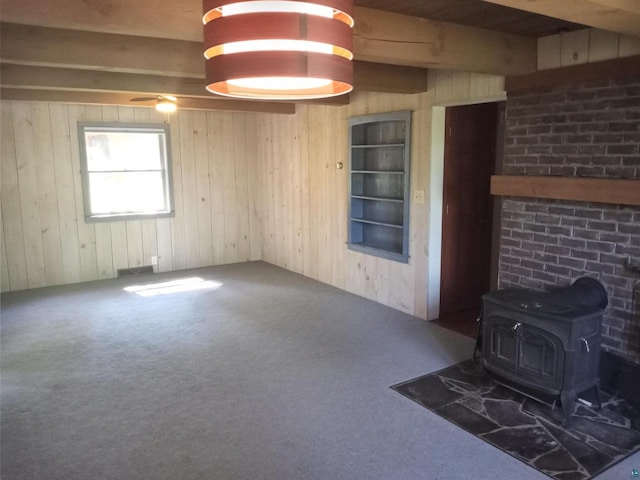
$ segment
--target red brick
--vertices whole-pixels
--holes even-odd
[[[581,134],[579,135],[566,135],[565,138],[565,143],[570,144],[588,144],[591,142],[592,136],[587,134]]]
[[[551,152],[551,146],[547,145],[530,145],[525,147],[526,149],[526,153],[529,154],[547,154]]]
[[[547,264],[545,267],[546,271],[557,275],[568,276],[570,275],[571,270],[568,268],[563,266]]]
[[[555,154],[576,154],[577,152],[577,145],[557,145],[552,147],[552,152]]]
[[[576,167],[567,166],[563,165],[564,166],[552,166],[550,169],[550,174],[554,176],[575,176],[576,172]]]
[[[605,176],[609,178],[632,179],[639,178],[640,176],[637,167],[616,167],[605,167]]]
[[[590,166],[588,167],[577,167],[576,172],[577,176],[584,177],[603,177],[605,174],[605,167],[601,166]]]
[[[571,252],[571,250],[569,247],[565,246],[549,245],[545,245],[544,251],[548,253],[556,255],[569,256]]]
[[[524,167],[526,175],[534,175],[538,176],[549,175],[550,173],[550,168],[547,166],[530,166],[532,165]]]
[[[559,243],[561,245],[565,247],[580,248],[586,248],[586,240],[582,239],[572,238],[560,238]]]
[[[539,160],[540,164],[549,165],[561,165],[565,163],[566,156],[562,155],[540,155]]]
[[[610,144],[621,143],[624,139],[624,135],[621,133],[608,133],[604,134],[593,134],[593,143],[598,144]]]
[[[586,265],[586,260],[582,259],[573,258],[565,257],[559,257],[558,263],[561,265],[567,266],[572,268],[584,270],[584,269]]]
[[[613,122],[609,123],[609,132],[636,132],[640,130],[640,122],[630,121],[625,122]]]
[[[568,217],[564,217],[561,222],[561,225],[582,228],[586,228],[587,226],[587,219],[581,218]]]
[[[586,230],[575,228],[573,231],[573,236],[579,238],[590,240],[599,240],[600,238],[600,232],[598,231],[590,230]]]
[[[632,155],[638,153],[638,145],[609,145],[607,149],[607,153],[610,154]]]

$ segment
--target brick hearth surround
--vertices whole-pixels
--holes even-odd
[[[609,292],[609,306],[604,317],[603,332],[603,349],[640,364],[640,299],[636,298],[635,316],[633,291],[634,283],[640,278],[624,266],[627,261],[640,266],[640,207],[528,198],[504,197],[501,212],[501,230],[499,268],[499,288],[523,287],[541,290],[570,284],[575,278],[586,275],[601,280]],[[636,78],[596,84],[582,84],[534,93],[509,95],[507,100],[503,175],[546,175],[576,177],[640,179],[640,79]]]

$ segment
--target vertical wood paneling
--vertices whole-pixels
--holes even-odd
[[[8,291],[10,288],[9,275],[7,265],[7,257],[5,240],[4,233],[4,228],[2,218],[2,210],[0,207],[0,286],[3,291]]]
[[[614,32],[597,29],[591,29],[590,32],[589,48],[588,53],[588,63],[615,58],[618,56],[619,46],[619,39],[620,35]]]
[[[29,288],[41,287],[46,285],[46,279],[40,215],[37,176],[37,163],[35,157],[33,138],[33,123],[30,103],[15,103],[13,107],[13,126],[17,165],[20,204],[26,261],[27,280]]]
[[[410,259],[408,265],[348,250],[347,244],[348,174],[348,118],[353,116],[404,110],[413,110],[412,139],[411,190],[425,190],[425,198],[429,199],[430,173],[430,129],[431,109],[433,105],[452,104],[504,98],[504,79],[500,77],[459,72],[435,71],[429,77],[430,92],[417,95],[401,95],[384,93],[358,92],[352,95],[350,105],[342,107],[318,106],[299,106],[294,118],[264,115],[259,116],[259,163],[264,165],[263,259],[270,262],[422,318],[427,316],[429,212],[428,200],[422,204],[410,204]],[[342,162],[345,168],[341,170],[336,168],[336,162]]]
[[[109,224],[101,224],[102,230],[98,230],[94,224],[85,222],[81,173],[78,130],[77,125],[78,121],[98,121],[102,119],[102,112],[100,107],[94,106],[68,105],[68,111],[72,170],[75,196],[76,214],[78,229],[78,237],[81,272],[81,281],[89,281],[101,278],[113,278],[113,268],[111,252],[111,242]]]
[[[339,288],[344,289],[346,284],[346,279],[343,271],[347,256],[347,251],[344,247],[348,241],[348,205],[340,194],[334,194],[338,192],[348,192],[348,185],[349,179],[348,172],[348,168],[338,169],[336,165],[339,161],[344,152],[348,152],[349,147],[348,136],[348,131],[343,131],[334,138],[334,147],[332,156],[329,160],[330,169],[334,174],[334,192],[331,196],[333,200],[333,207],[336,211],[336,215],[334,219],[335,230],[334,243],[334,250],[335,254],[334,261],[333,284]],[[331,109],[336,115],[330,120],[338,124],[346,124],[348,121],[348,109]],[[348,164],[348,157],[346,162],[343,161],[343,166]]]
[[[158,236],[156,219],[140,220],[142,244],[142,265],[151,265],[151,257],[158,257]],[[134,108],[134,116],[135,122],[142,123],[163,123],[163,115],[154,109],[138,107],[140,108]],[[159,266],[154,266],[154,271],[160,271]]]
[[[57,201],[54,164],[51,160],[52,142],[49,108],[48,103],[32,103],[31,108],[33,131],[33,139],[34,159],[36,167],[36,179],[38,191],[38,203],[44,256],[46,284],[51,285],[64,283],[64,276],[60,235],[59,222],[57,212]]]
[[[262,258],[267,261],[273,261],[272,249],[275,242],[271,238],[271,229],[274,224],[272,212],[274,207],[273,194],[273,188],[271,188],[271,182],[273,178],[270,163],[273,158],[270,128],[272,123],[269,115],[263,114],[258,116],[258,132],[257,157],[260,168],[261,203],[260,210],[262,222],[261,225],[261,236]]]
[[[1,126],[0,157],[1,167],[0,174],[3,230],[4,236],[4,245],[7,255],[7,260],[1,267],[7,274],[10,290],[26,289],[29,285],[27,276],[25,248],[20,201],[20,195],[18,181],[17,165],[13,126],[12,104],[3,102],[0,110],[1,116]]]
[[[640,38],[598,29],[584,29],[576,31],[538,38],[538,69],[542,70],[583,63],[595,62],[640,54]]]
[[[96,235],[100,230],[101,234],[104,227],[108,226],[110,230],[111,246],[111,256],[113,268],[113,275],[117,276],[118,270],[129,268],[129,260],[126,221],[115,221],[113,222],[100,222],[96,224]],[[120,116],[119,107],[113,106],[102,106],[102,120],[106,122],[116,122],[120,121]],[[123,109],[122,113],[125,121],[129,121],[127,114],[127,109]]]
[[[55,174],[55,179],[57,202],[57,218],[59,225],[62,254],[64,283],[73,283],[82,281],[82,274],[78,236],[78,214],[76,210],[74,184],[74,175],[71,159],[71,139],[68,120],[68,107],[63,104],[51,103],[49,107],[52,139],[52,148],[51,152]]]
[[[260,260],[262,257],[262,219],[261,209],[263,204],[261,195],[262,187],[262,179],[263,167],[257,160],[258,152],[257,148],[258,138],[258,126],[257,115],[246,115],[246,128],[244,137],[247,147],[247,182],[249,207],[249,225],[250,231],[249,236],[250,260]],[[240,177],[238,181],[243,181]]]
[[[640,55],[640,38],[636,36],[626,35],[620,35],[618,56],[621,57],[636,55]]]
[[[97,278],[102,279],[112,278],[116,275],[116,271],[114,267],[114,259],[112,247],[112,231],[111,224],[106,222],[94,223],[96,224],[83,222],[91,231],[94,234],[95,254],[94,258],[97,266]],[[86,121],[103,121],[103,110],[101,106],[88,106],[84,109]],[[82,201],[83,186],[81,182],[81,178],[78,178],[77,192],[81,193],[79,201]],[[87,244],[82,243],[80,248],[85,249]],[[114,107],[110,112],[116,112]],[[78,165],[81,160],[78,159]],[[113,121],[112,117],[109,121]],[[79,165],[78,169],[82,168]]]
[[[215,264],[221,264],[226,263],[225,256],[225,210],[224,187],[224,177],[223,170],[225,159],[221,148],[219,147],[224,143],[223,132],[222,115],[216,112],[207,112],[207,119],[208,149],[208,159],[210,178],[211,217],[213,249],[213,260]]]
[[[185,222],[183,197],[182,174],[181,136],[182,132],[180,119],[184,114],[172,115],[170,119],[171,153],[174,200],[174,204],[175,216],[170,220],[171,226],[171,252],[173,269],[176,270],[187,268],[186,252],[185,245]]]
[[[151,264],[151,256],[158,256],[157,272],[243,260],[261,258],[260,175],[257,158],[257,118],[256,114],[182,111],[168,117],[146,107],[125,107],[8,101],[2,103],[2,212],[0,236],[2,251],[2,291],[115,277],[117,269]],[[85,223],[77,121],[94,121],[159,123],[168,120],[171,130],[171,147],[175,216],[167,219]],[[210,120],[213,115],[220,127],[216,134],[210,135]],[[214,209],[211,201],[219,197],[218,209]],[[218,169],[219,175],[214,179],[212,166]]]
[[[224,251],[225,263],[233,263],[238,261],[238,233],[237,220],[238,210],[236,202],[236,190],[235,157],[233,140],[233,121],[231,115],[230,114],[220,115],[222,119],[221,129],[222,141],[221,148],[218,149],[219,159],[220,160],[218,164],[222,166],[222,172],[224,199]]]
[[[246,134],[247,130],[246,114],[232,113],[232,120],[234,151],[235,178],[234,183],[236,186],[236,209],[241,212],[249,211],[250,206],[249,197],[249,185],[247,180],[249,176],[248,161],[248,156],[249,148]],[[250,215],[236,215],[236,221],[237,243],[237,252],[238,256],[237,261],[243,262],[249,260],[251,256],[250,239]]]
[[[410,253],[416,265],[414,276],[414,288],[415,293],[413,314],[420,318],[427,318],[427,277],[429,230],[429,216],[428,205],[430,172],[429,174],[430,161],[419,161],[420,157],[431,151],[431,137],[423,132],[431,132],[431,112],[429,107],[431,99],[428,95],[421,95],[420,100],[420,105],[413,115],[412,144],[412,157],[418,160],[412,162],[411,180],[412,184],[412,191],[419,190],[425,191],[425,204],[419,204],[411,203],[411,210],[410,234],[411,244]],[[472,81],[471,95],[482,97],[495,95],[496,90],[492,90],[491,77],[483,76],[476,78],[483,87],[474,87],[474,82]]]
[[[199,254],[198,264],[201,266],[213,264],[213,249],[211,215],[210,182],[209,163],[207,147],[207,121],[206,112],[202,111],[193,111],[194,121],[193,125],[194,131],[194,149],[196,180],[197,204],[197,222]]]
[[[561,66],[560,60],[561,56],[562,38],[560,34],[538,38],[538,70],[557,68]]]
[[[326,249],[327,227],[326,194],[327,196],[325,162],[326,134],[325,111],[327,107],[322,106],[316,108],[310,107],[309,116],[309,149],[312,180],[311,193],[311,218],[313,222],[311,233],[312,237],[312,261],[318,265],[316,279],[324,282],[328,282],[328,262]]]
[[[567,66],[587,63],[588,59],[589,43],[589,29],[585,29],[561,34],[562,39],[561,48],[561,55],[560,62],[561,66]]]

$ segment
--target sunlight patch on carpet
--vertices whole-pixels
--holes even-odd
[[[221,287],[224,283],[209,280],[205,280],[199,277],[192,277],[152,284],[136,285],[129,286],[124,288],[125,291],[141,296],[146,297],[201,290],[214,290]]]

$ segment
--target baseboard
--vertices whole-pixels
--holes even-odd
[[[117,278],[128,276],[133,276],[141,274],[147,274],[154,273],[153,266],[149,265],[150,266],[146,266],[134,267],[130,268],[118,269],[117,274]]]

